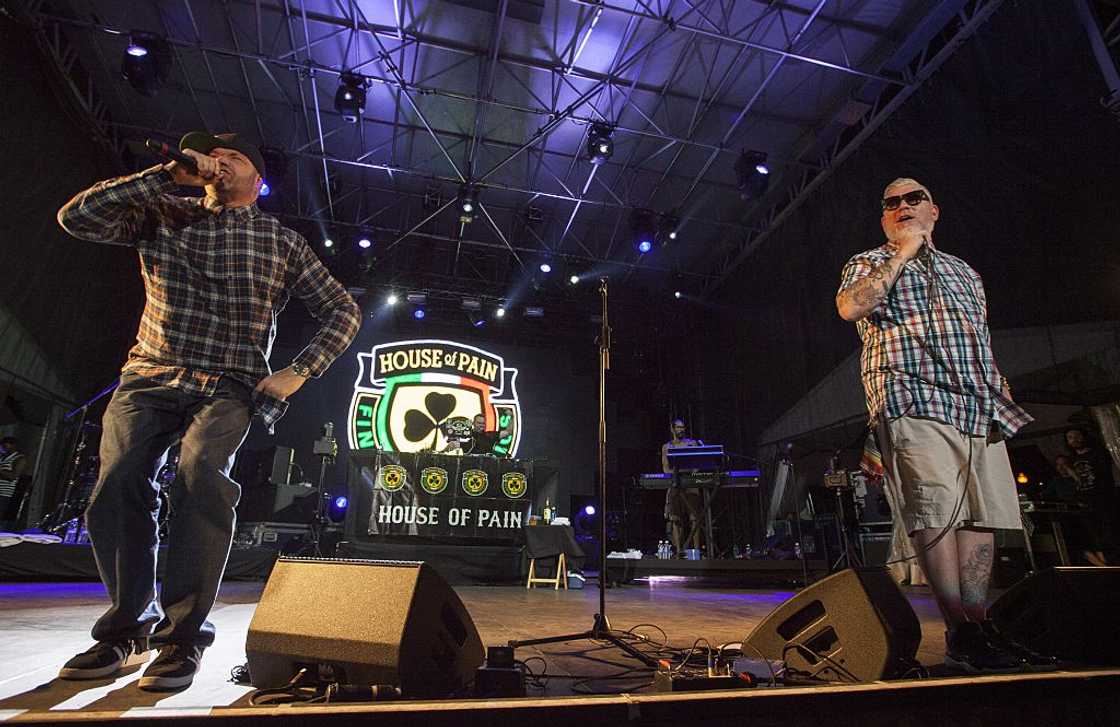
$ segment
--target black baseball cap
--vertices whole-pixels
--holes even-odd
[[[247,141],[240,135],[233,133],[211,134],[207,132],[196,131],[185,134],[180,141],[179,146],[180,150],[189,149],[204,154],[209,154],[214,148],[223,148],[236,150],[246,156],[253,164],[260,176],[264,177],[266,172],[264,160],[259,147]]]

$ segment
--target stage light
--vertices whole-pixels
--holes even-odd
[[[482,302],[480,298],[461,298],[461,308],[466,311],[476,312],[482,310]]]
[[[499,318],[503,318],[506,314],[506,309],[503,307],[498,307],[495,311],[495,317]]]
[[[589,504],[584,507],[583,512],[588,516],[594,516],[596,512],[596,508],[593,504]]]
[[[577,285],[580,281],[580,279],[578,275],[577,275],[572,274],[569,278],[569,283],[572,285]]]
[[[396,305],[399,301],[398,297],[395,293],[391,293],[386,297],[385,301],[387,305],[392,306]]]
[[[413,312],[414,319],[418,320],[422,320],[426,317],[426,313],[424,308],[416,308]]]
[[[362,237],[358,242],[359,248],[364,249],[369,249],[372,245],[371,240],[367,237]]]
[[[356,123],[361,119],[366,103],[366,88],[368,83],[365,78],[358,74],[343,72],[340,77],[340,83],[335,95],[335,106],[345,122]]]
[[[1029,483],[1029,479],[1025,472],[1019,472],[1016,478],[1017,483],[1020,485],[1025,485]]]
[[[674,292],[674,298],[678,299],[682,298],[682,292],[678,290]]]
[[[170,49],[165,40],[153,34],[137,31],[130,33],[129,43],[122,55],[121,70],[122,75],[137,92],[150,97],[155,95],[165,80],[171,57]]]
[[[737,184],[742,199],[747,200],[759,198],[766,192],[769,182],[770,170],[766,162],[768,156],[763,152],[748,150],[742,152],[735,165]]]
[[[470,224],[473,220],[478,207],[478,189],[470,184],[464,185],[460,188],[458,201],[460,213],[460,222],[463,224]]]
[[[328,518],[333,522],[341,522],[345,517],[349,502],[348,497],[344,496],[337,496],[331,500],[328,510]]]
[[[526,306],[524,309],[524,316],[530,318],[544,318],[544,311],[543,307],[537,306]]]
[[[478,328],[484,327],[486,323],[486,319],[482,318],[478,318],[472,322],[473,327]]]
[[[674,214],[670,213],[661,215],[659,222],[659,228],[661,235],[669,241],[673,241],[677,239],[681,222],[679,217]]]
[[[333,248],[335,242],[329,237],[323,240],[323,247],[329,249]]]
[[[544,262],[539,265],[539,270],[543,273],[547,274],[552,272],[552,268],[551,264],[547,262]]]
[[[613,155],[612,126],[600,123],[593,123],[589,132],[586,151],[590,162],[594,165],[604,164]]]
[[[406,300],[411,304],[419,306],[422,306],[426,304],[428,297],[426,293],[422,292],[410,292],[406,294]]]
[[[259,191],[259,197],[268,197],[271,192],[271,189],[267,181],[262,181]]]
[[[646,254],[652,250],[657,229],[654,214],[650,209],[636,208],[631,211],[630,218],[630,226],[636,248],[640,254]]]

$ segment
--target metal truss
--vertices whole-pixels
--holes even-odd
[[[739,153],[733,139],[747,117],[791,126],[807,135],[821,121],[759,108],[759,101],[783,65],[792,61],[846,82],[876,85],[892,103],[876,104],[860,123],[869,132],[925,79],[917,69],[899,72],[881,65],[873,71],[850,59],[841,35],[844,29],[895,40],[874,26],[827,13],[825,0],[808,7],[776,0],[739,0],[763,9],[746,27],[734,27],[729,0],[636,0],[633,8],[601,0],[553,0],[585,8],[568,38],[558,40],[551,58],[537,58],[503,50],[508,0],[499,0],[487,48],[406,28],[402,0],[394,0],[393,25],[370,23],[357,0],[335,0],[333,12],[308,8],[305,0],[218,0],[230,40],[227,46],[202,37],[191,0],[179,0],[182,11],[173,17],[156,5],[196,114],[209,127],[228,124],[232,106],[247,100],[262,139],[270,138],[260,120],[275,103],[255,89],[248,69],[255,65],[284,100],[279,102],[296,122],[282,147],[295,162],[296,192],[288,218],[367,229],[385,215],[398,214],[397,225],[378,222],[375,228],[394,237],[388,248],[418,239],[440,239],[430,224],[454,201],[415,215],[420,199],[415,182],[456,187],[469,183],[519,201],[503,206],[492,200],[480,205],[481,220],[498,241],[468,239],[464,227],[445,239],[455,244],[455,270],[462,247],[501,250],[524,269],[523,255],[547,255],[585,265],[610,265],[622,270],[683,274],[708,283],[709,292],[780,219],[774,211],[757,220],[721,220],[687,213],[699,189],[731,196],[734,186],[708,178],[719,155]],[[692,239],[735,239],[743,242],[713,271],[650,265],[615,244],[631,207],[652,205],[657,195],[673,197],[673,212],[693,228]],[[357,127],[361,152],[350,158],[328,152],[328,139],[345,131],[334,122],[335,110],[320,106],[321,81],[337,79],[345,71],[390,88],[398,101],[391,119],[367,117]],[[618,135],[659,142],[655,150],[607,162],[613,182],[592,165],[579,180],[572,179],[583,151],[549,147],[549,137],[564,124],[587,125],[608,122]],[[838,146],[820,158],[776,150],[769,157],[793,179],[792,201],[809,192],[849,151]],[[627,24],[607,73],[580,67],[580,58],[606,15],[625,18]],[[119,33],[128,31],[55,11],[49,15],[43,2],[32,2],[27,14],[46,35],[64,26]],[[473,122],[468,129],[444,128],[417,101],[421,96],[474,105]],[[488,108],[534,117],[539,126],[527,139],[509,140],[485,129]],[[671,77],[658,85],[642,80],[645,64],[671,37],[688,34]],[[553,233],[522,230],[521,240],[498,223],[519,218],[525,207],[540,199],[552,200]],[[745,103],[728,101],[739,63],[769,57],[767,73]],[[478,85],[473,94],[438,86],[437,79],[464,63],[478,63]],[[809,29],[837,35],[843,60],[819,57],[803,50]],[[119,132],[169,135],[173,131],[113,122],[103,107],[88,113],[113,140]],[[373,170],[388,177],[390,188],[371,186],[363,173],[360,188],[344,190],[334,183],[347,170]],[[437,49],[462,59],[417,79],[420,49]],[[663,127],[656,120],[670,101],[692,108],[685,131]],[[707,75],[699,94],[676,88],[681,68],[696,60]],[[181,51],[199,52],[209,89],[197,87],[184,66]],[[263,16],[280,16],[288,45],[282,50],[262,33]],[[322,63],[313,53],[324,42],[346,40],[341,63]],[[516,74],[517,68],[547,74],[553,92],[541,95]],[[234,61],[240,89],[218,81],[213,58]],[[685,150],[700,150],[704,156],[699,172],[674,172]],[[525,163],[529,183],[514,184],[498,174],[513,163]],[[372,149],[364,137],[371,124],[391,129],[391,139]],[[436,152],[430,159],[414,160],[412,148],[418,135],[431,140]],[[232,10],[247,10],[256,21],[255,37],[234,25]],[[779,47],[759,40],[766,25],[785,31],[785,42]],[[584,224],[597,229],[594,240],[576,235],[577,215],[598,215]],[[716,139],[703,123],[717,113],[728,117]],[[524,92],[529,101],[503,99],[498,82]],[[642,107],[632,97],[636,91],[655,95],[652,109]],[[286,74],[296,77],[296,98],[277,80]],[[733,61],[717,74],[719,53],[732,53]],[[620,124],[624,112],[637,113],[642,124]],[[638,185],[655,179],[651,189],[635,200]],[[369,198],[387,196],[394,201],[379,207]],[[376,47],[359,52],[359,39],[368,39]],[[105,58],[100,59],[105,74],[116,75]],[[483,150],[499,155],[484,164]],[[446,167],[446,173],[432,173],[432,164]],[[575,100],[561,106],[562,92]],[[417,123],[401,117],[406,107]],[[671,152],[668,163],[651,164]]]
[[[764,210],[756,207],[756,232],[734,241],[718,259],[714,268],[718,272],[704,288],[701,297],[709,300],[730,277],[809,197],[849,157],[969,38],[983,25],[1000,6],[1004,0],[970,0],[957,4],[961,6],[955,14],[956,30],[947,40],[942,34],[931,34],[931,38],[903,69],[908,84],[900,88],[894,87],[881,90],[855,124],[844,134],[839,135],[817,162],[815,171],[804,171],[779,193],[783,198]]]

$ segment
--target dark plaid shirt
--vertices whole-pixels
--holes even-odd
[[[170,173],[159,165],[134,175],[103,181],[77,195],[58,212],[59,224],[72,235],[87,240],[133,246],[138,250],[147,298],[135,344],[122,369],[191,393],[210,396],[224,374],[252,388],[271,372],[268,360],[276,330],[276,317],[294,293],[322,325],[293,363],[305,364],[316,378],[347,348],[360,326],[361,311],[343,287],[328,272],[303,238],[254,205],[224,209],[208,209],[206,199],[170,195],[176,186]],[[255,409],[270,429],[286,410],[286,403],[256,392],[252,395]]]
[[[871,420],[875,423],[883,415],[891,419],[906,416],[930,418],[953,426],[961,432],[977,436],[986,436],[993,421],[1010,437],[1033,419],[1002,390],[1002,379],[992,354],[984,288],[979,274],[958,257],[939,251],[907,261],[889,295],[867,316],[856,323],[862,340],[861,373]],[[853,256],[843,269],[839,291],[846,289],[895,254],[892,247],[885,245]]]

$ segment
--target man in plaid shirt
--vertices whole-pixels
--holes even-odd
[[[256,202],[265,168],[259,149],[234,134],[212,135],[196,132],[185,136],[179,146],[197,163],[197,172],[175,162],[99,183],[77,195],[58,212],[59,224],[76,238],[134,247],[138,250],[147,297],[137,337],[103,418],[99,477],[85,515],[99,570],[113,604],[91,629],[96,645],[67,662],[59,674],[64,679],[95,679],[115,674],[130,656],[150,644],[160,650],[139,681],[141,689],[178,689],[191,684],[204,648],[214,642],[214,626],[207,620],[227,561],[241,488],[228,475],[254,414],[270,428],[283,413],[288,399],[311,377],[319,377],[349,345],[360,326],[360,309],[300,236],[257,208]],[[278,315],[292,295],[298,296],[322,325],[288,367],[272,373],[268,361]],[[151,479],[176,439],[182,445],[177,480],[171,494],[174,513],[160,598],[155,599],[158,491]],[[177,186],[205,187],[204,198],[172,195]]]
[[[883,246],[854,255],[844,267],[836,302],[841,318],[855,322],[863,343],[861,371],[869,412],[883,455],[883,464],[903,521],[946,623],[946,664],[973,673],[1052,665],[1053,661],[1008,640],[988,621],[986,599],[995,552],[994,529],[1022,529],[1017,495],[1003,438],[1014,434],[1032,420],[1013,400],[992,356],[983,284],[978,274],[962,260],[935,247],[932,233],[940,212],[930,191],[914,179],[899,178],[884,190],[881,224],[888,240]]]

